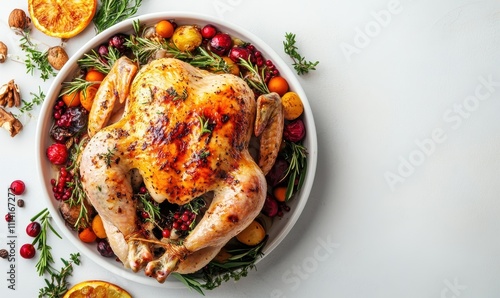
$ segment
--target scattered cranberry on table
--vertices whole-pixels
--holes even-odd
[[[13,220],[13,216],[11,214],[7,214],[5,215],[5,219],[7,222],[11,222]]]
[[[26,232],[29,236],[33,237],[37,237],[40,233],[41,229],[41,225],[37,222],[30,222],[26,228]]]
[[[14,195],[20,195],[24,193],[25,189],[25,185],[23,181],[19,180],[16,180],[12,182],[10,186],[10,189]]]
[[[36,252],[36,251],[33,245],[28,243],[29,244],[24,244],[20,249],[20,256],[26,259],[30,259],[34,257]]]

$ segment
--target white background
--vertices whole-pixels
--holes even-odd
[[[307,59],[320,61],[317,70],[299,78],[308,96],[316,122],[319,144],[317,177],[307,205],[295,227],[276,250],[259,263],[258,270],[236,283],[231,282],[205,294],[209,297],[439,297],[498,297],[500,293],[500,203],[500,158],[500,2],[492,0],[423,0],[283,1],[197,0],[185,1],[145,0],[138,14],[161,11],[178,10],[202,13],[232,22],[256,34],[291,64],[281,47],[285,32],[296,32],[299,50]],[[7,212],[7,188],[12,180],[21,179],[27,183],[26,208],[17,209],[17,245],[32,241],[23,231],[30,218],[44,207],[40,196],[41,184],[35,170],[34,143],[38,108],[30,118],[24,118],[25,129],[13,139],[0,129],[0,246],[6,247],[6,225],[2,215]],[[122,286],[136,297],[171,296],[200,297],[189,290],[149,287],[114,276],[84,256],[69,281],[73,284],[86,279],[104,279]],[[16,291],[7,289],[7,260],[0,260],[0,292],[2,297],[36,297],[44,283],[34,270],[35,260],[25,260],[18,257]],[[39,86],[46,91],[50,84],[25,73],[24,65],[11,60],[0,65],[0,85],[14,78],[20,87],[24,100],[30,100],[30,92],[37,92]],[[15,7],[27,9],[27,1],[1,0],[0,21],[0,39],[8,45],[13,55],[21,54],[16,39],[6,25],[9,13]],[[56,258],[67,256],[76,250],[68,241],[50,238]],[[67,50],[70,55],[95,34],[91,27],[67,43]],[[57,45],[60,41],[35,32],[33,36],[49,45]],[[386,175],[392,175],[392,183],[387,182]],[[486,100],[478,100],[475,95],[482,95]]]

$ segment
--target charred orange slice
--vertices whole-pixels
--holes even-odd
[[[81,298],[85,297],[108,298],[131,298],[132,296],[126,291],[120,287],[114,284],[105,281],[97,280],[88,280],[77,284],[70,288],[62,298]]]
[[[70,38],[75,36],[86,28],[90,23],[96,11],[97,5],[97,0],[28,0],[28,7],[30,16],[35,27],[46,35],[63,38]]]

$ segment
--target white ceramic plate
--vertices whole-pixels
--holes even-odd
[[[308,151],[308,165],[306,177],[302,189],[289,204],[291,208],[290,212],[286,212],[281,220],[275,220],[272,226],[268,231],[269,239],[263,251],[265,256],[271,253],[290,231],[299,217],[306,203],[313,184],[317,161],[317,137],[312,113],[306,95],[300,85],[289,65],[284,62],[277,53],[256,36],[238,26],[204,15],[182,12],[164,12],[145,15],[124,21],[108,29],[90,40],[69,60],[56,77],[48,92],[40,113],[37,129],[36,142],[38,147],[37,162],[38,173],[42,183],[44,197],[55,222],[62,232],[64,237],[74,244],[80,252],[111,272],[132,281],[154,286],[171,287],[183,287],[185,286],[174,278],[169,278],[164,284],[160,284],[153,278],[145,276],[143,272],[133,273],[130,269],[126,269],[112,258],[104,258],[97,252],[95,244],[86,244],[80,241],[76,233],[67,227],[57,208],[58,203],[53,197],[50,179],[56,176],[56,172],[46,157],[45,153],[46,149],[52,142],[49,135],[49,131],[52,124],[52,109],[60,91],[62,82],[71,80],[77,68],[77,60],[92,49],[96,48],[101,44],[107,42],[110,37],[118,33],[131,32],[134,19],[139,19],[142,24],[150,25],[165,19],[174,19],[178,25],[189,24],[197,24],[201,26],[208,24],[213,24],[220,30],[255,45],[267,59],[271,59],[279,70],[281,76],[285,77],[290,85],[290,89],[298,93],[303,102],[305,111],[303,118],[306,128],[306,137],[303,143]]]

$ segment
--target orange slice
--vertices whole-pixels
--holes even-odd
[[[88,280],[77,284],[70,288],[62,298],[81,298],[85,297],[108,298],[131,298],[132,296],[126,291],[120,287],[114,284],[105,281],[97,280]]]
[[[73,37],[85,29],[90,23],[96,11],[97,5],[97,0],[28,0],[29,13],[34,26],[39,30],[49,36],[64,38],[69,38]]]

